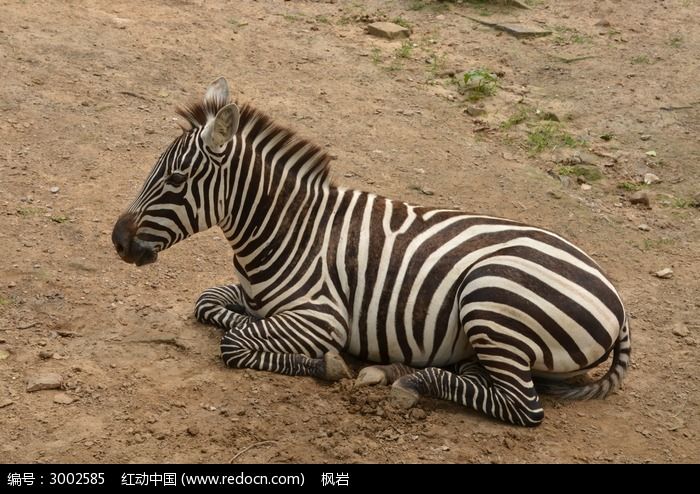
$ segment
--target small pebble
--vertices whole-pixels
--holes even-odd
[[[32,376],[27,379],[27,385],[26,392],[33,392],[41,390],[54,389],[60,389],[62,385],[62,377],[56,373],[46,373]]]
[[[55,395],[53,399],[54,403],[67,405],[72,403],[76,400],[75,399],[67,394],[62,392],[60,392]]]
[[[660,178],[656,175],[652,173],[646,173],[643,179],[644,183],[648,185],[656,183],[660,182]]]
[[[60,188],[56,186],[54,186],[49,189],[52,194],[55,194],[59,192]]]
[[[682,337],[686,337],[690,335],[689,329],[682,323],[678,323],[673,326],[672,333],[677,336]]]
[[[661,279],[670,279],[673,275],[673,270],[670,268],[666,268],[661,270],[654,273],[654,276]]]
[[[650,207],[650,198],[649,194],[645,191],[638,191],[633,194],[629,199],[631,204],[635,204],[642,205],[646,207]]]

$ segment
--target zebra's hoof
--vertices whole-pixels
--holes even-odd
[[[354,384],[355,387],[359,387],[381,385],[387,385],[388,383],[387,377],[385,372],[377,366],[369,366],[361,369],[357,378]]]
[[[323,358],[324,360],[324,379],[330,381],[338,381],[342,379],[351,379],[353,376],[351,371],[342,358],[336,351],[330,351],[325,354]]]
[[[398,380],[392,385],[391,394],[391,402],[397,407],[403,409],[409,409],[415,406],[418,402],[420,398],[420,394],[408,384],[406,383],[404,378]]]

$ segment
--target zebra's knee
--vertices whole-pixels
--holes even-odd
[[[205,323],[209,323],[212,312],[228,306],[232,304],[236,305],[239,299],[230,287],[213,287],[203,291],[196,301],[194,310],[195,316],[199,322]]]
[[[211,310],[217,308],[217,305],[210,295],[207,290],[200,295],[195,304],[194,310],[194,314],[197,320],[202,323],[208,323],[209,321],[208,317]]]

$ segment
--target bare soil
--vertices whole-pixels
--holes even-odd
[[[246,447],[264,441],[235,459],[240,462],[700,462],[699,321],[700,211],[692,205],[700,188],[700,31],[697,1],[535,0],[530,11],[478,4],[401,0],[356,2],[264,1],[42,2],[30,0],[0,2],[0,462],[227,462]],[[334,153],[335,182],[412,202],[510,217],[553,229],[578,243],[602,264],[622,293],[631,314],[634,363],[621,391],[605,400],[565,403],[545,398],[545,424],[528,430],[505,425],[449,403],[425,400],[410,414],[390,407],[387,388],[352,390],[350,381],[333,384],[254,371],[225,369],[218,356],[219,333],[193,320],[192,305],[203,288],[232,281],[230,251],[219,230],[211,230],[179,244],[160,256],[158,263],[140,269],[119,261],[109,238],[114,221],[135,195],[155,159],[177,132],[173,106],[200,96],[210,80],[225,75],[239,100],[249,101]],[[495,93],[469,103],[449,74],[483,68],[498,76]],[[399,19],[412,27],[410,45],[369,36],[363,30],[369,21]],[[549,36],[522,40],[468,19],[519,21],[554,31]],[[28,377],[54,372],[62,377],[64,390],[26,391]],[[648,172],[661,181],[642,187],[651,197],[651,208],[631,204],[629,198]],[[580,184],[576,165],[600,170],[602,178]],[[660,280],[651,273],[670,266],[672,278]]]

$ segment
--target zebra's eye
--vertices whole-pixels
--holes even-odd
[[[168,185],[177,186],[181,185],[183,183],[187,180],[187,175],[181,173],[175,172],[168,176],[165,181]]]

